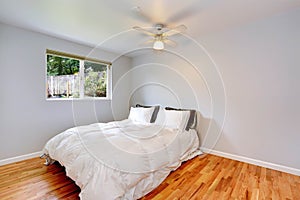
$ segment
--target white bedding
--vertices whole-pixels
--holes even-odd
[[[152,124],[135,124],[128,120],[123,121],[106,123],[98,123],[69,129],[62,133],[54,137],[47,142],[43,151],[53,159],[59,161],[66,169],[67,175],[74,180],[81,189],[80,197],[84,200],[119,199],[137,199],[148,193],[159,185],[168,175],[172,171],[178,168],[182,162],[202,153],[198,150],[199,144],[197,133],[193,130],[181,132],[176,129],[163,128],[160,126]]]

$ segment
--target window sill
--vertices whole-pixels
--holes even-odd
[[[112,99],[108,97],[91,97],[89,98],[46,98],[46,101],[108,101]]]

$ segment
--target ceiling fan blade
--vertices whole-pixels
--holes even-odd
[[[141,8],[138,6],[136,6],[132,8],[132,10],[135,16],[137,16],[134,18],[138,17],[138,20],[148,23],[151,22],[149,23],[153,23],[153,21],[150,16],[149,16],[143,12]]]
[[[147,35],[152,36],[153,36],[154,38],[155,34],[143,28],[136,26],[135,26],[132,28]]]
[[[177,26],[173,28],[172,28],[169,30],[165,32],[164,31],[164,35],[169,36],[175,35],[176,34],[185,32],[187,29],[188,28],[184,25],[180,25],[178,26]]]
[[[164,39],[163,42],[168,45],[172,47],[176,47],[177,45],[177,43],[172,40],[168,39]]]
[[[141,44],[153,44],[155,41],[155,39],[150,39],[146,41]]]
[[[182,8],[180,12],[179,12],[173,16],[170,17],[167,21],[167,23],[176,23],[180,21],[184,21],[184,19],[190,18],[195,16],[195,15],[199,14],[199,10],[201,10],[197,4],[193,4],[188,7],[184,8]]]

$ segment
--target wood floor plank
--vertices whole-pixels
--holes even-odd
[[[140,200],[146,200],[155,199],[153,200],[179,199],[183,200],[198,199],[212,200],[219,199],[227,200],[228,199],[252,199],[250,200],[269,199],[277,200],[286,199],[291,199],[300,200],[300,177],[293,175],[257,166],[232,160],[212,155],[202,155],[184,163],[175,171],[171,173],[163,183]],[[0,200],[21,200],[25,199],[38,200],[42,199],[57,200],[63,199],[66,200],[79,200],[80,189],[71,179],[66,176],[65,169],[57,163],[50,166],[43,166],[43,159],[34,158],[8,165],[0,166]]]

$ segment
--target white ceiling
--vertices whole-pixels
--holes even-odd
[[[0,21],[9,24],[44,33],[57,37],[93,46],[98,46],[117,52],[129,51],[134,47],[142,47],[141,43],[147,40],[147,37],[130,28],[134,26],[149,27],[158,22],[167,24],[172,27],[183,23],[188,27],[187,34],[194,38],[203,35],[248,23],[257,20],[271,16],[281,12],[300,7],[300,0],[184,0],[82,0],[0,0]],[[149,20],[133,11],[134,6],[139,6],[144,14],[148,16]],[[180,40],[179,36],[175,36],[173,40]]]

